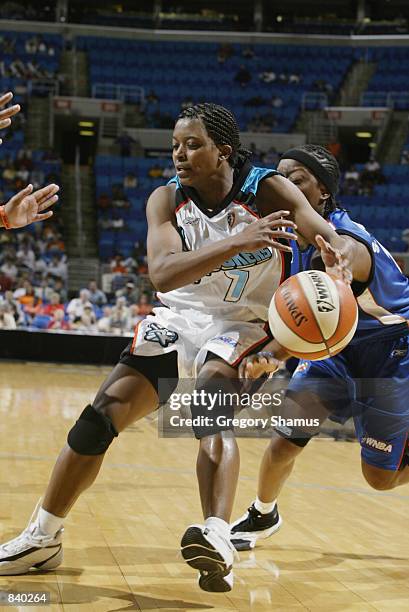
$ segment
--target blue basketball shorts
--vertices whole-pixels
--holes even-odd
[[[368,464],[385,470],[396,470],[402,467],[409,433],[409,337],[405,335],[400,337],[361,342],[355,345],[350,345],[335,357],[321,361],[301,361],[294,373],[289,385],[289,390],[301,405],[304,392],[309,392],[319,397],[320,404],[324,405],[333,421],[345,422],[350,417],[354,418],[355,432],[361,446],[361,458]]]

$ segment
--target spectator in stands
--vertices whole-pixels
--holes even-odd
[[[11,314],[9,305],[4,302],[0,302],[0,329],[16,329],[16,322],[14,316]]]
[[[29,243],[26,239],[25,241],[21,243],[20,248],[17,252],[17,259],[18,265],[22,266],[22,265],[33,270],[35,266],[35,256],[34,252],[31,248]]]
[[[219,46],[217,54],[217,60],[219,64],[222,64],[226,62],[229,58],[233,56],[234,52],[234,50],[233,46],[229,43],[224,43]]]
[[[69,303],[67,307],[66,311],[71,322],[81,319],[82,316],[86,307],[90,307],[92,310],[92,304],[89,299],[90,297],[88,289],[82,289],[79,294],[79,297],[72,299]]]
[[[136,141],[126,132],[122,132],[122,134],[117,138],[115,142],[119,145],[120,149],[120,153],[121,157],[130,157],[131,155],[131,150],[132,146]]]
[[[409,164],[409,151],[408,149],[404,149],[402,152],[400,162],[401,164],[405,165]]]
[[[252,78],[251,74],[244,65],[241,65],[234,78],[234,81],[238,83],[242,87],[246,87],[250,82]]]
[[[406,242],[406,247],[405,252],[408,251],[409,251],[409,228],[408,228],[404,230],[403,231],[401,237],[402,240],[405,244]]]
[[[263,82],[268,84],[273,82],[277,80],[277,75],[274,71],[270,70],[271,71],[265,71],[259,74],[259,79]]]
[[[159,98],[156,93],[152,88],[149,93],[145,96],[145,100],[148,105],[155,105],[159,103]]]
[[[142,317],[145,317],[152,312],[153,307],[149,294],[145,293],[143,293],[140,298],[139,302],[137,304],[137,314]]]
[[[96,331],[96,316],[91,304],[90,303],[84,305],[82,312],[80,316],[76,317],[72,323],[72,328],[83,331]]]
[[[113,257],[113,258],[110,263],[111,271],[114,274],[125,274],[129,271],[128,270],[124,264],[123,258],[122,255],[118,254]]]
[[[111,313],[110,320],[110,324],[111,330],[115,333],[124,333],[132,330],[131,325],[130,313],[129,309],[126,305],[126,301],[124,297],[120,297],[116,299],[116,303]]]
[[[268,101],[263,97],[258,95],[250,98],[245,101],[244,102],[244,106],[252,107],[256,107],[265,105]]]
[[[124,178],[123,184],[123,188],[126,189],[133,189],[138,187],[138,180],[134,173],[128,173]]]
[[[153,178],[161,178],[163,174],[163,169],[158,164],[154,164],[148,171],[148,177]]]
[[[376,184],[381,184],[385,182],[385,178],[381,170],[381,167],[378,161],[372,156],[365,165],[360,177],[361,184],[364,190],[371,194],[373,189]]]
[[[254,48],[248,45],[242,49],[242,56],[247,59],[254,59],[255,57],[255,53]]]
[[[172,178],[175,174],[175,170],[174,166],[168,166],[163,169],[162,176],[164,179],[168,179]]]
[[[52,296],[55,292],[55,288],[53,287],[48,276],[41,280],[39,287],[35,287],[35,295],[41,302],[45,304],[50,302]],[[57,295],[59,295],[58,293],[57,291]]]
[[[60,297],[62,303],[66,303],[68,298],[67,291],[65,287],[64,282],[61,278],[56,278],[54,281],[54,291],[58,293]]]
[[[98,288],[96,280],[91,280],[88,285],[89,301],[94,305],[100,307],[107,303],[107,298],[105,294],[102,290]]]
[[[28,315],[30,321],[37,313],[38,309],[41,305],[41,301],[35,294],[34,288],[30,281],[26,280],[23,283],[24,293],[19,295],[18,300],[22,306],[25,314]]]
[[[64,314],[64,305],[60,301],[60,296],[57,292],[53,292],[51,296],[49,304],[43,304],[38,310],[38,314],[50,316],[53,316],[56,311],[61,310]]]
[[[9,257],[7,257],[4,262],[0,268],[0,271],[7,277],[13,281],[16,279],[18,272],[17,266],[15,265],[13,260]]]
[[[68,271],[67,270],[67,265],[64,260],[64,256],[60,255],[53,255],[50,263],[48,266],[48,273],[55,277],[62,278],[60,279],[66,280]]]
[[[52,318],[48,325],[48,329],[61,330],[68,330],[72,329],[71,324],[65,318],[64,314],[64,310],[59,309],[54,311]]]
[[[283,105],[283,100],[280,96],[276,96],[274,95],[271,100],[271,106],[274,108],[281,108]]]
[[[354,195],[358,194],[360,186],[360,176],[358,171],[354,165],[353,165],[345,172],[343,186],[343,190],[342,190],[345,195]]]
[[[111,199],[109,197],[106,193],[102,193],[104,194],[100,194],[97,201],[97,205],[99,209],[103,211],[109,209],[112,205]]]
[[[290,73],[289,77],[288,78],[288,83],[291,84],[299,84],[301,81],[301,75],[297,73]]]
[[[97,322],[97,330],[101,332],[108,333],[112,332],[111,324],[111,320],[112,308],[106,305],[103,309],[103,315]]]
[[[129,281],[123,288],[118,290],[115,294],[117,298],[124,297],[127,305],[136,304],[138,301],[140,296],[140,292],[133,282]]]
[[[14,318],[17,325],[23,325],[25,320],[23,309],[20,303],[13,296],[12,291],[6,291],[2,298],[2,302],[8,305],[10,312]]]
[[[112,207],[114,208],[121,209],[125,209],[130,208],[130,203],[129,201],[123,193],[123,197],[113,198],[112,201]]]

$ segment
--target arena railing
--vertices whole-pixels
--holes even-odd
[[[95,83],[92,88],[92,97],[97,98],[104,98],[121,100],[121,101],[129,103],[137,104],[143,108],[145,104],[145,92],[144,88],[140,86],[118,85],[110,83]]]

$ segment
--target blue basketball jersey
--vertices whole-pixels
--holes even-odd
[[[328,223],[341,235],[348,235],[366,245],[371,255],[372,265],[370,276],[367,283],[352,282],[352,286],[359,308],[359,318],[357,331],[351,343],[356,343],[367,338],[369,333],[372,337],[390,337],[409,333],[409,280],[402,272],[389,252],[361,224],[354,222],[344,210],[337,209],[328,216]],[[293,255],[290,274],[295,274],[300,271],[309,269],[311,265],[311,259],[316,249],[312,245],[302,252],[296,243],[292,241]]]

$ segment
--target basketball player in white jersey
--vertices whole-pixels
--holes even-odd
[[[29,185],[14,196],[4,205],[0,206],[0,227],[7,229],[21,228],[34,222],[43,221],[53,215],[52,211],[42,212],[55,203],[58,199],[57,193],[59,189],[57,185],[51,184],[46,187],[33,192],[33,186]],[[5,106],[13,99],[13,94],[9,92],[0,97],[0,117],[0,130],[8,128],[11,124],[11,118],[21,110],[18,104],[7,107]],[[3,140],[0,137],[0,146]]]
[[[297,229],[312,243],[317,244],[317,235],[321,235],[337,252],[335,271],[348,275],[342,254],[343,240],[309,205],[302,192],[274,171],[254,168],[248,162],[248,152],[241,149],[237,124],[233,115],[226,108],[212,104],[201,104],[184,110],[176,123],[173,135],[173,159],[177,175],[168,184],[155,190],[148,201],[148,260],[151,279],[164,305],[138,324],[133,341],[121,356],[120,361],[102,385],[93,403],[85,408],[68,434],[68,440],[57,461],[39,511],[21,535],[0,547],[0,574],[22,574],[31,568],[54,569],[62,562],[61,532],[64,519],[80,494],[94,482],[106,452],[115,437],[128,426],[157,408],[159,403],[158,385],[161,378],[176,382],[179,376],[197,376],[197,389],[210,390],[237,380],[237,369],[243,357],[262,347],[269,338],[266,326],[268,304],[283,275],[282,253],[292,249],[278,240],[294,238],[285,228]],[[199,585],[203,590],[219,592],[231,590],[233,581],[233,553],[229,535],[229,521],[237,483],[239,461],[237,444],[230,429],[195,428],[195,435],[201,440],[196,467],[205,524],[189,526],[182,539],[182,553],[187,562],[200,572]],[[159,398],[165,401],[175,388],[174,384]],[[196,411],[208,409],[205,401]]]

